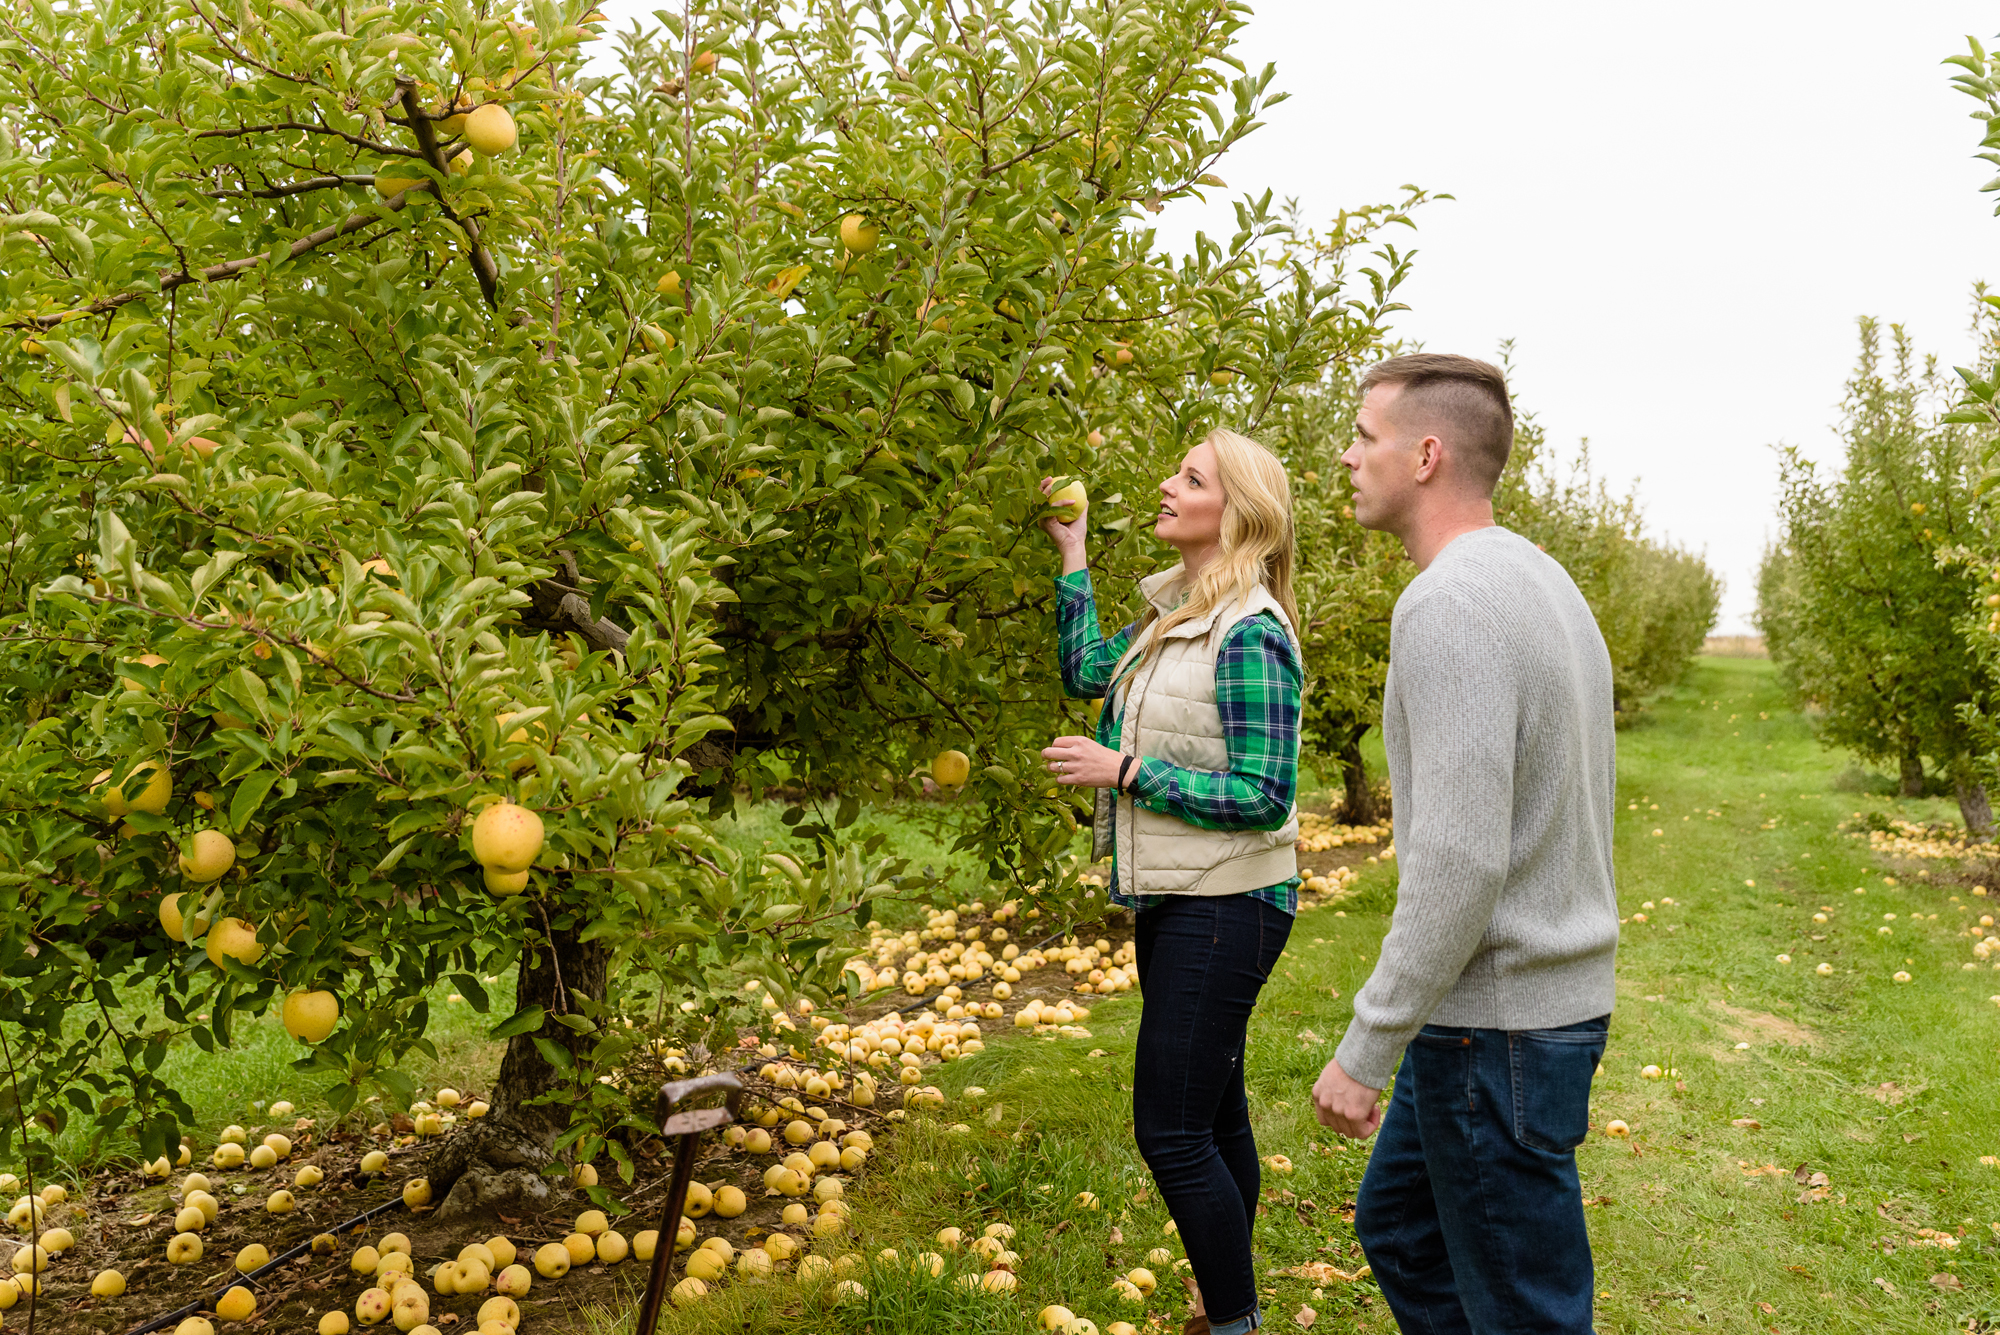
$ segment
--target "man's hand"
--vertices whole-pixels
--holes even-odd
[[[1350,1138],[1365,1139],[1378,1129],[1382,1115],[1378,1102],[1381,1090],[1363,1085],[1348,1075],[1335,1059],[1328,1062],[1312,1091],[1317,1118],[1322,1125]]]

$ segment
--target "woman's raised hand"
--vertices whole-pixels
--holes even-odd
[[[1085,511],[1079,506],[1075,518],[1065,521],[1052,512],[1042,518],[1041,525],[1064,558],[1064,573],[1068,574],[1087,567]],[[1043,477],[1038,485],[1045,498],[1053,493],[1056,481],[1055,477]]]

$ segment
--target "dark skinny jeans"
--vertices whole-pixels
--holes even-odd
[[[1137,914],[1136,951],[1143,1005],[1135,1058],[1133,1106],[1135,1138],[1182,1239],[1212,1325],[1220,1327],[1258,1311],[1251,1238],[1260,1189],[1259,1161],[1248,1110],[1243,1067],[1247,1023],[1260,991],[1292,931],[1292,917],[1246,894],[1222,896],[1177,896]]]

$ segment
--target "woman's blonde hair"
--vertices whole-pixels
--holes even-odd
[[[1160,620],[1157,631],[1131,662],[1133,672],[1159,651],[1169,630],[1246,598],[1260,582],[1279,605],[1296,634],[1297,614],[1292,584],[1295,555],[1295,534],[1289,478],[1282,461],[1263,444],[1226,428],[1215,428],[1202,440],[1216,452],[1218,478],[1225,496],[1218,551],[1201,569],[1182,604],[1163,618],[1149,605],[1136,632],[1142,641],[1147,627]]]

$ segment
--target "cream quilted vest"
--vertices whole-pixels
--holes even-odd
[[[1261,584],[1243,601],[1174,627],[1158,655],[1118,687],[1123,716],[1120,752],[1160,759],[1189,769],[1227,770],[1229,759],[1217,705],[1215,663],[1224,639],[1237,621],[1267,610],[1273,612],[1297,647],[1296,633],[1279,604]],[[1128,894],[1228,895],[1247,892],[1284,882],[1296,875],[1297,806],[1283,827],[1275,831],[1202,829],[1176,817],[1137,806],[1129,793],[1120,793],[1117,800],[1115,856],[1120,889]],[[1182,567],[1178,565],[1141,581],[1140,590],[1163,618],[1182,602]],[[1159,631],[1157,619],[1120,661],[1119,673]]]

